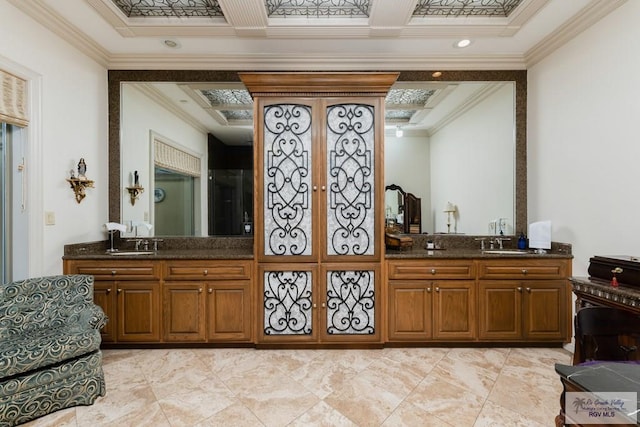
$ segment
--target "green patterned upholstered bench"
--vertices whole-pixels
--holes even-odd
[[[102,362],[100,328],[106,324],[107,319],[100,307],[93,303],[93,277],[85,275],[64,275],[30,279],[0,285],[0,426],[13,426],[61,409],[79,405],[91,405],[97,397],[105,394],[104,375],[102,369]]]

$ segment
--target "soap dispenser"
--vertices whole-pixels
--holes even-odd
[[[517,247],[522,250],[527,248],[527,240],[523,232],[521,232],[519,238],[518,237]]]

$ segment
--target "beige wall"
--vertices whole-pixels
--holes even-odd
[[[629,1],[529,70],[528,76],[528,211],[529,221],[548,219],[552,221],[552,239],[572,243],[574,250],[574,275],[586,275],[589,258],[594,255],[640,255],[638,240],[640,233],[640,133],[638,127],[640,116],[640,29],[637,22],[640,15],[640,1]]]

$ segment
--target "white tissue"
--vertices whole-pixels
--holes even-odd
[[[123,233],[127,231],[127,229],[126,225],[114,222],[109,222],[104,224],[104,227],[109,231],[117,230]]]
[[[529,224],[529,247],[533,248],[542,249],[551,249],[551,221],[540,221]]]

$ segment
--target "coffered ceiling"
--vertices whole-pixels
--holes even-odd
[[[63,0],[6,0],[108,68],[117,69],[153,69],[324,70],[483,69],[526,69],[627,0]],[[471,42],[467,48],[456,47],[455,43],[464,38]]]

